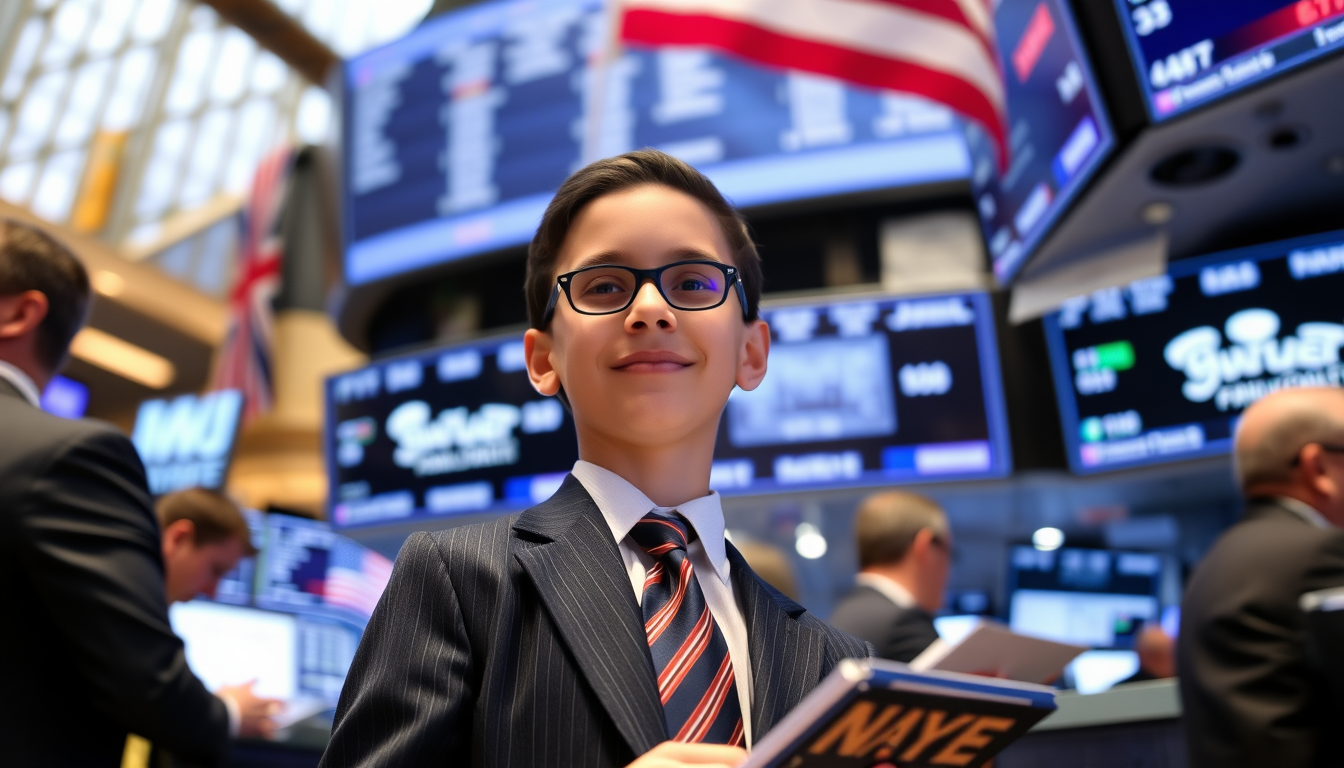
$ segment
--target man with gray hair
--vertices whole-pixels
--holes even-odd
[[[1276,391],[1246,409],[1238,425],[1234,447],[1237,479],[1248,506],[1242,519],[1215,543],[1193,576],[1186,590],[1178,649],[1178,665],[1191,767],[1301,768],[1344,765],[1344,749],[1333,735],[1338,725],[1330,722],[1320,676],[1311,672],[1305,655],[1306,625],[1298,600],[1302,593],[1344,585],[1344,479],[1344,389],[1313,388]]]
[[[829,620],[834,627],[873,644],[879,657],[905,662],[911,661],[938,638],[932,616],[941,606],[951,560],[951,535],[945,513],[935,502],[917,494],[893,491],[868,496],[860,505],[855,524],[860,572],[856,577],[856,586],[839,604]]]

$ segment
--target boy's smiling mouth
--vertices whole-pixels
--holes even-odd
[[[638,373],[659,373],[679,371],[691,365],[693,361],[685,357],[666,350],[649,350],[631,353],[618,358],[612,369],[620,371]]]

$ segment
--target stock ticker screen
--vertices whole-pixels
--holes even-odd
[[[699,48],[627,49],[613,61],[606,61],[610,16],[603,0],[496,0],[433,18],[401,40],[351,59],[344,67],[344,197],[347,282],[359,284],[438,263],[528,242],[551,196],[568,175],[592,160],[647,146],[674,154],[705,172],[735,205],[742,207],[966,178],[970,164],[958,124],[948,109],[909,95],[854,88],[824,77],[765,68]]]
[[[395,522],[417,516],[439,516],[484,511],[497,507],[526,507],[550,497],[578,458],[573,422],[557,398],[540,396],[532,387],[526,372],[521,335],[455,346],[426,353],[386,360],[361,370],[330,378],[327,383],[328,421],[327,448],[332,486],[331,520],[339,527]]]
[[[1110,152],[1115,142],[1092,71],[1067,3],[1056,0],[1003,0],[994,12],[1006,88],[1009,155],[1005,168],[994,144],[976,125],[967,124],[966,132],[973,163],[972,186],[996,277],[1005,283],[1013,279],[1081,188],[1087,183]]]
[[[904,298],[882,297],[764,307],[761,314],[771,327],[772,341],[766,378],[755,391],[734,390],[721,421],[710,485],[723,493],[754,493],[851,485],[895,484],[1006,476],[1011,465],[990,297],[979,292]]]
[[[1161,120],[1235,92],[1257,82],[1344,47],[1344,3],[1337,0],[1159,0],[1116,0],[1153,119]]]
[[[1010,626],[1016,631],[1058,641],[1105,649],[1130,649],[1144,623],[1156,623],[1161,619],[1159,597],[1163,568],[1162,556],[1151,553],[1111,550],[1066,548],[1050,551],[1042,551],[1030,546],[1011,547],[1008,585]]]
[[[1167,274],[1070,300],[1059,312],[1046,318],[1045,326],[1070,462],[1075,472],[1086,473],[1229,452],[1238,415],[1258,398],[1283,387],[1343,385],[1344,305],[1344,233],[1336,233],[1253,247],[1171,264]]]

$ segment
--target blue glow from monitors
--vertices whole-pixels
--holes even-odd
[[[1151,117],[1159,121],[1228,96],[1264,80],[1344,48],[1344,4],[1312,0],[1116,0]]]
[[[328,411],[326,445],[331,486],[331,519],[338,528],[404,522],[418,518],[449,516],[528,507],[552,496],[578,457],[572,418],[557,399],[536,394],[526,374],[521,336],[513,335],[492,340],[468,343],[381,361],[367,368],[331,378],[327,383]]]
[[[995,147],[982,130],[970,123],[965,130],[974,166],[972,186],[996,278],[1004,284],[1012,280],[1043,241],[1066,208],[1097,171],[1115,144],[1096,81],[1067,3],[1056,0],[1003,0],[994,12],[1007,91],[1010,161],[1007,169],[1000,169]]]
[[[627,49],[617,61],[601,66],[610,20],[603,0],[497,0],[433,18],[403,39],[350,60],[345,66],[344,149],[345,266],[347,283],[358,284],[530,241],[549,199],[564,179],[589,161],[648,146],[670,152],[704,171],[736,206],[747,207],[965,179],[971,166],[957,123],[947,108],[907,95],[855,88],[818,76],[764,68],[701,49]]]
[[[1088,473],[1229,453],[1239,413],[1265,394],[1289,386],[1344,386],[1344,316],[1338,298],[1344,290],[1344,231],[1177,261],[1165,275],[1077,297],[1044,321],[1070,464],[1075,472]]]
[[[855,298],[835,301],[799,302],[763,307],[761,315],[772,328],[769,373],[755,391],[734,390],[719,428],[710,487],[725,493],[759,493],[830,487],[947,481],[1006,476],[1011,467],[992,311],[988,295],[977,292],[920,296]]]
[[[40,403],[43,410],[63,418],[76,419],[82,418],[88,406],[89,390],[85,385],[71,379],[58,375],[52,378],[43,392]]]

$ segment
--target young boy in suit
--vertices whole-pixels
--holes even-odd
[[[592,164],[567,179],[549,206],[529,250],[526,285],[530,324],[525,340],[529,376],[539,392],[560,397],[573,411],[581,459],[555,496],[540,505],[498,521],[409,537],[352,665],[323,765],[624,766],[732,765],[845,657],[871,655],[869,646],[834,630],[761,581],[726,539],[719,496],[708,488],[718,419],[734,386],[753,390],[765,375],[770,332],[756,315],[761,283],[760,260],[739,216],[704,176],[660,151],[642,150]]]

